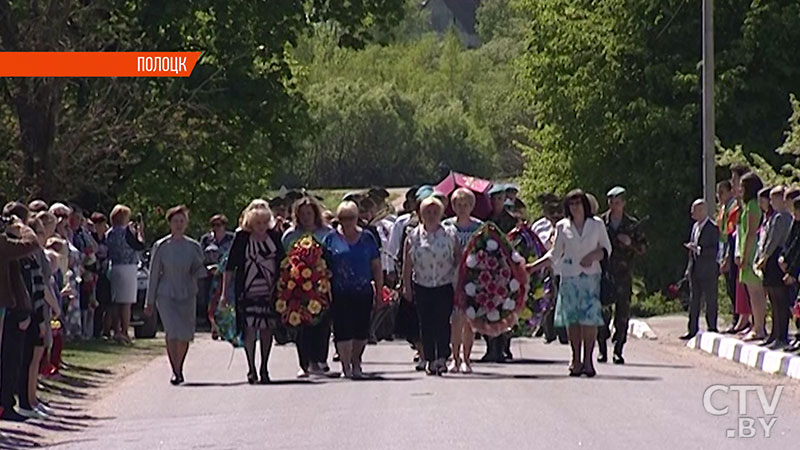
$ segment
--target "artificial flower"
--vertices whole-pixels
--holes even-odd
[[[286,311],[287,305],[286,301],[284,300],[278,300],[275,305],[276,310],[278,313],[282,313]]]
[[[509,282],[509,290],[513,293],[519,291],[520,287],[520,283],[516,280],[514,279]]]
[[[478,262],[476,255],[472,254],[471,254],[467,256],[466,260],[466,264],[468,268],[472,269],[476,267]]]
[[[289,314],[288,322],[290,326],[296,326],[300,325],[301,321],[301,315],[297,312],[293,312]]]
[[[468,318],[473,319],[476,317],[476,311],[474,307],[471,306],[467,308],[465,312]]]
[[[470,282],[465,285],[464,289],[466,294],[470,297],[475,297],[475,296],[477,292],[477,287],[474,283]]]
[[[491,252],[495,252],[499,247],[497,241],[493,239],[489,239],[486,243],[486,247],[487,251]]]
[[[290,291],[295,289],[296,285],[295,281],[291,280],[286,283],[286,289],[288,289]]]
[[[515,303],[513,299],[506,298],[502,306],[504,310],[514,310],[516,307],[516,301]]]
[[[310,268],[306,268],[302,270],[301,274],[304,279],[309,279],[311,278],[313,273],[311,269]]]
[[[500,320],[500,312],[495,309],[490,310],[486,315],[487,320],[491,322],[496,322]]]
[[[307,281],[303,283],[302,287],[303,291],[307,291],[305,292],[311,291],[313,287],[313,283],[311,281]]]
[[[311,300],[308,304],[308,311],[315,315],[320,313],[322,309],[322,305],[316,300]]]

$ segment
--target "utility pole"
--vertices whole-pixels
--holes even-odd
[[[715,69],[713,17],[713,0],[703,0],[702,12],[703,26],[702,30],[703,38],[702,109],[703,125],[702,129],[703,149],[703,197],[711,211],[715,202],[716,179],[715,170],[715,123],[714,100],[714,77]]]

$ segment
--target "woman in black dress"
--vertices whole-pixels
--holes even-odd
[[[253,385],[258,381],[255,362],[255,349],[257,338],[261,343],[260,383],[264,384],[269,383],[268,362],[272,341],[272,332],[269,322],[276,289],[279,265],[284,256],[284,250],[281,244],[281,235],[275,228],[275,221],[267,202],[263,200],[255,200],[243,211],[241,227],[236,233],[230,252],[223,280],[221,303],[225,305],[229,300],[226,295],[230,283],[234,282],[237,332],[243,333],[248,364],[248,382]]]

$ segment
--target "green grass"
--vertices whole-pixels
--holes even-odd
[[[139,339],[131,346],[118,345],[112,341],[95,340],[74,342],[67,343],[62,354],[63,361],[69,366],[80,367],[93,370],[110,369],[119,364],[128,361],[157,356],[163,353],[165,345],[163,339]]]

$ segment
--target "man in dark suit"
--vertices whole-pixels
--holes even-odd
[[[690,286],[690,303],[688,331],[681,339],[686,340],[690,339],[698,333],[701,298],[706,301],[706,320],[709,331],[717,332],[718,299],[717,284],[719,273],[718,257],[719,239],[719,227],[709,218],[707,206],[703,200],[697,200],[692,205],[691,214],[695,223],[692,229],[689,243],[684,244],[689,252],[689,258],[686,273]]]

